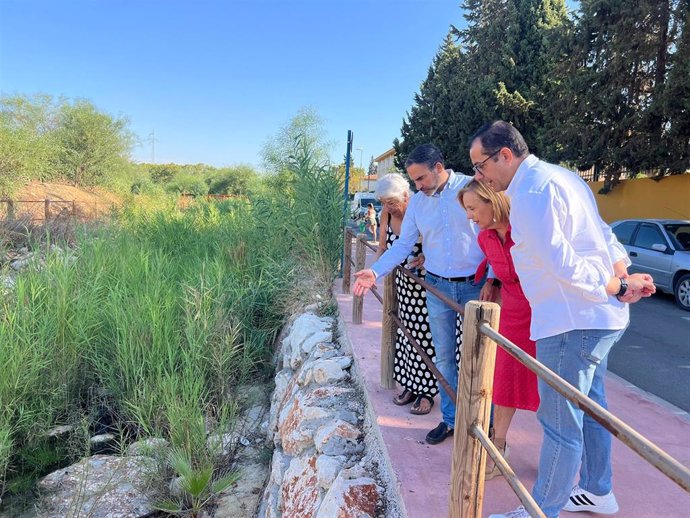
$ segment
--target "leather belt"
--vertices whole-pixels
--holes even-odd
[[[469,282],[474,281],[476,275],[472,275],[464,277],[445,277],[437,275],[427,271],[427,275],[431,275],[434,277],[448,281],[453,282]]]

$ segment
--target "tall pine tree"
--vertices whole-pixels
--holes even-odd
[[[468,172],[471,166],[467,151],[467,140],[482,123],[498,118],[512,121],[523,133],[533,149],[539,150],[541,141],[540,132],[545,111],[544,99],[556,57],[555,50],[560,48],[559,39],[569,24],[564,0],[467,0],[463,6],[468,24],[467,28],[460,30],[453,28],[444,41],[415,100],[415,104],[404,121],[401,130],[402,140],[395,140],[398,168],[402,166],[409,151],[419,144],[432,141],[442,149],[450,167]]]
[[[669,69],[668,65],[675,39],[676,0],[582,0],[580,17],[569,48],[569,58],[562,72],[564,80],[562,87],[554,92],[552,138],[562,148],[561,158],[583,168],[594,166],[606,181],[603,192],[607,192],[617,181],[624,170],[634,173],[644,169],[660,168],[665,153],[663,136],[669,124],[668,115],[662,107]]]

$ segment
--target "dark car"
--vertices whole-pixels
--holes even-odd
[[[649,219],[629,219],[615,222],[611,225],[614,233],[627,251],[632,264],[629,273],[649,273],[654,279],[655,284],[661,291],[674,294],[677,305],[686,311],[690,311],[690,221],[684,220]]]

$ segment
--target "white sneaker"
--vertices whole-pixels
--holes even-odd
[[[569,499],[563,510],[571,512],[578,512],[583,511],[604,514],[615,514],[619,509],[616,499],[612,492],[602,496],[595,495],[577,486],[575,486],[571,492]]]
[[[492,514],[487,518],[531,518],[531,516],[523,506],[519,506],[516,510],[512,511],[502,514]]]

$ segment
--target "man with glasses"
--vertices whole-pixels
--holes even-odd
[[[470,140],[470,153],[477,179],[486,183],[496,191],[504,191],[511,198],[512,258],[524,292],[532,309],[531,338],[537,342],[537,360],[606,409],[605,382],[608,352],[622,335],[629,322],[628,305],[656,291],[652,279],[648,274],[627,274],[628,259],[625,250],[617,241],[610,228],[600,217],[592,191],[578,175],[558,166],[544,162],[530,154],[522,135],[509,122],[495,121],[480,128]],[[544,432],[537,478],[531,494],[547,518],[557,518],[561,509],[572,512],[585,511],[606,514],[617,513],[618,505],[612,491],[611,435],[598,423],[539,379],[540,404],[537,415]],[[523,506],[514,511],[493,515],[489,518],[530,518]],[[579,467],[579,484],[572,488]]]
[[[426,281],[454,301],[463,306],[467,301],[479,299],[480,286],[475,284],[474,274],[484,257],[477,243],[478,228],[467,219],[465,211],[456,199],[458,193],[472,178],[445,169],[443,156],[439,149],[430,143],[413,149],[406,161],[406,171],[418,190],[411,198],[402,223],[400,236],[386,252],[369,268],[355,273],[354,294],[362,296],[373,285],[378,277],[388,274],[409,255],[421,234],[425,257]],[[457,329],[457,313],[429,291],[427,293],[427,309],[432,338],[436,352],[435,363],[454,391],[457,391],[458,370],[455,358]],[[450,396],[441,389],[440,396],[443,421],[426,435],[426,441],[430,444],[440,443],[452,434],[455,421],[455,406]]]

